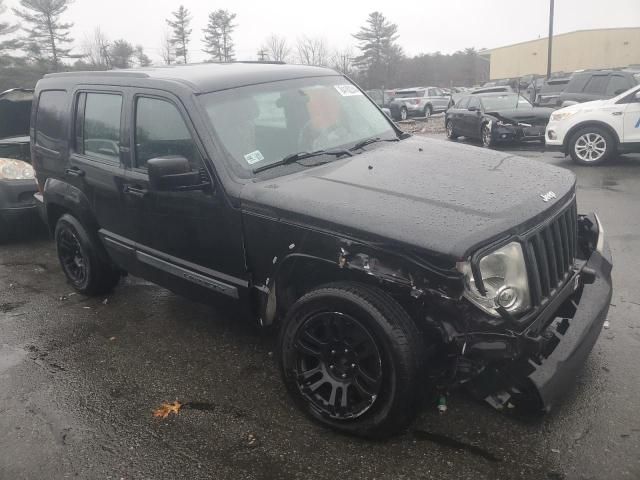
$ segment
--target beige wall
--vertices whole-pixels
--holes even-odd
[[[552,66],[552,72],[559,71],[571,72],[579,69],[621,67],[633,64],[640,64],[640,28],[621,28],[619,29],[585,30],[554,36],[553,43]],[[496,79],[520,76],[530,74],[546,74],[547,62],[547,38],[536,40],[490,50],[490,79]]]

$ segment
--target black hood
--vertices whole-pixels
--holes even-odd
[[[501,120],[515,123],[522,122],[520,123],[538,124],[542,123],[544,124],[548,123],[550,117],[554,110],[553,108],[537,107],[531,107],[527,108],[518,108],[495,111],[486,111],[485,114],[501,119]]]
[[[465,258],[474,248],[511,232],[521,231],[540,221],[574,194],[575,178],[570,171],[508,154],[427,138],[412,137],[402,141],[385,145],[368,152],[288,175],[245,185],[241,195],[243,209],[274,217],[285,221],[333,231],[362,240],[400,245],[442,256]],[[540,195],[555,192],[556,199],[546,203]]]

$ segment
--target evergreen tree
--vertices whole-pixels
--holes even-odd
[[[24,39],[28,51],[38,59],[46,60],[54,71],[59,70],[63,58],[71,57],[70,53],[71,49],[63,46],[71,43],[70,30],[73,24],[63,22],[60,17],[67,10],[72,0],[20,0],[21,9],[14,9],[14,13],[28,24],[24,29],[28,36]]]
[[[132,60],[135,52],[135,48],[128,41],[121,39],[113,42],[113,43],[110,47],[110,58],[112,67],[121,69],[130,68],[132,65]]]
[[[142,67],[146,67],[152,64],[151,60],[146,54],[143,49],[142,45],[137,45],[135,48],[135,52],[134,54],[137,61],[138,66]]]
[[[403,56],[402,49],[396,42],[398,38],[397,25],[389,22],[382,13],[376,11],[369,14],[366,25],[361,27],[359,32],[352,36],[358,41],[358,47],[361,51],[361,55],[355,58],[354,63],[366,72],[369,88],[379,88],[390,83],[396,66]]]
[[[191,18],[190,12],[181,4],[176,12],[172,12],[174,19],[172,20],[167,19],[167,24],[174,30],[171,39],[171,43],[174,48],[174,54],[176,58],[180,57],[185,65],[188,61],[188,48],[189,38],[192,32],[190,28]]]
[[[6,22],[0,21],[0,66],[8,65],[12,63],[17,59],[10,52],[20,47],[20,41],[15,38],[4,38],[18,30],[19,26]],[[0,0],[0,14],[3,14],[6,10],[2,0]]]
[[[210,13],[207,26],[204,30],[204,40],[205,48],[202,50],[211,55],[212,60],[228,62],[234,60],[235,55],[233,42],[231,36],[236,26],[233,22],[237,15],[223,9],[219,9]]]

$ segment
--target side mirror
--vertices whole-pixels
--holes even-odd
[[[148,160],[147,164],[150,190],[159,191],[178,191],[201,190],[210,184],[202,182],[199,171],[192,171],[188,159],[181,156],[172,156],[170,157],[161,157]]]
[[[475,106],[470,106],[469,108],[468,106],[468,111],[475,112],[473,111],[478,111],[478,108]]]

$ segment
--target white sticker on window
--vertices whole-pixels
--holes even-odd
[[[264,156],[262,154],[258,149],[254,151],[244,155],[245,160],[246,160],[249,165],[252,165],[261,161],[264,160]]]
[[[342,85],[334,85],[334,88],[343,96],[351,96],[362,95],[362,93],[358,88],[353,85],[349,84],[346,84]]]

